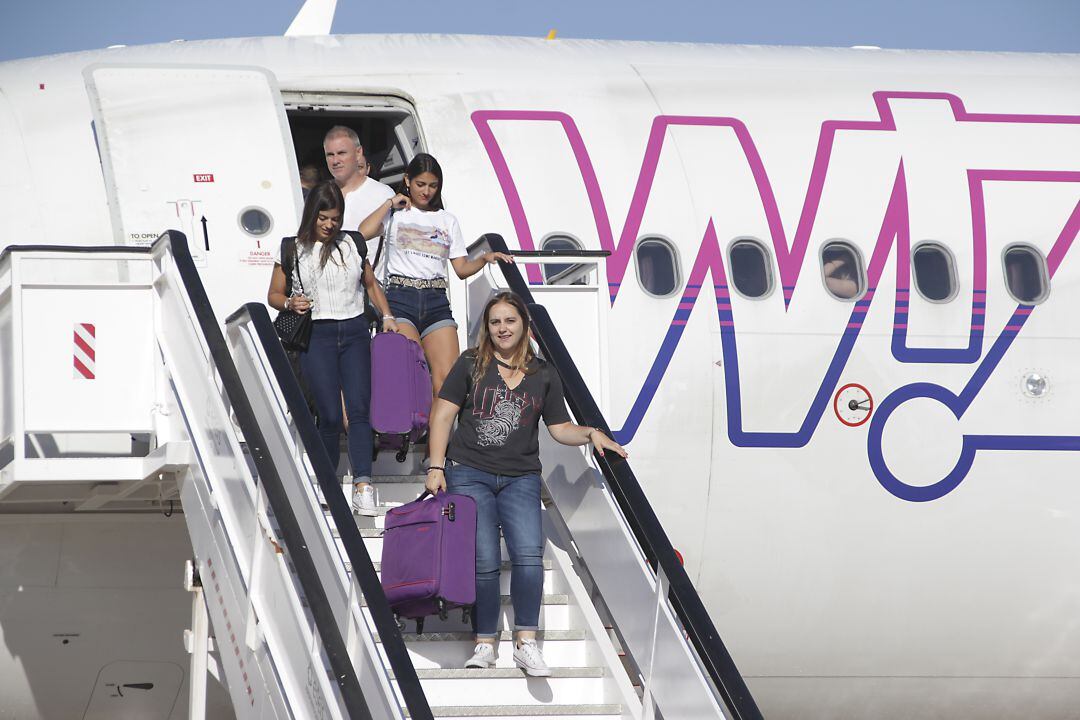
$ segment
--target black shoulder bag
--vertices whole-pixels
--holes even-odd
[[[273,323],[276,331],[285,349],[298,352],[305,352],[309,345],[312,328],[311,310],[301,314],[288,308],[279,312]],[[283,238],[280,252],[286,277],[285,294],[287,298],[291,296],[293,272],[297,267],[298,262],[296,237]],[[296,276],[300,281],[301,291],[304,291],[299,271]]]

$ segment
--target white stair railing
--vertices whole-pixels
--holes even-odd
[[[264,305],[249,302],[226,320],[226,338],[274,466],[278,468],[305,537],[312,538],[310,549],[331,608],[342,636],[348,638],[349,653],[373,718],[404,718],[402,708],[407,708],[410,718],[431,718],[431,710],[422,689],[368,553],[330,459],[326,455],[298,385],[292,381],[292,370],[271,323]],[[380,643],[387,658],[385,662],[378,652]],[[369,612],[363,613],[360,599]]]

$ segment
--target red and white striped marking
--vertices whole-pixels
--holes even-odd
[[[96,376],[96,329],[94,324],[88,323],[76,323],[74,327],[73,340],[73,377],[77,379],[84,379],[93,380]]]

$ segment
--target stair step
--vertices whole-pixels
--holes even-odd
[[[474,635],[470,632],[439,632],[418,634],[406,632],[402,634],[406,642],[447,642],[474,641]],[[537,631],[537,639],[543,641],[579,641],[585,639],[585,631],[580,629],[562,630],[542,630]],[[499,632],[496,638],[500,641],[511,641],[513,636],[512,631],[504,630]],[[381,642],[379,635],[375,633],[374,638],[375,642]]]
[[[503,561],[500,566],[500,570],[503,572],[510,572],[512,568],[512,565],[510,561]],[[543,561],[543,567],[545,571],[550,571],[553,567],[552,560],[544,558]],[[381,562],[376,562],[373,562],[374,569],[377,573],[381,573]],[[351,573],[351,564],[346,563],[346,569]]]
[[[564,606],[569,604],[569,598],[567,594],[557,593],[552,594],[546,594],[542,596],[541,606]],[[508,606],[512,604],[510,595],[501,595],[500,599],[502,606]],[[361,597],[361,607],[367,607],[366,598]],[[461,610],[450,610],[450,614],[458,614]]]
[[[607,679],[603,677],[582,677],[574,676],[534,678],[515,668],[507,667],[498,671],[508,670],[516,674],[492,679],[481,676],[428,679],[421,680],[425,696],[431,705],[454,706],[467,704],[480,707],[519,706],[528,705],[541,708],[546,701],[562,704],[592,704],[610,702],[617,699],[606,691]]]
[[[544,576],[543,589],[545,594],[553,594],[561,591],[564,587],[555,574],[550,560],[544,559]],[[511,576],[511,565],[509,561],[504,561],[500,569],[500,593],[507,596],[510,592]],[[352,563],[346,560],[345,565],[346,571],[351,578],[352,568]],[[377,575],[381,575],[381,562],[377,561],[373,563]]]
[[[540,626],[552,630],[564,630],[580,625],[579,614],[568,604],[549,604],[540,606],[539,622]],[[445,620],[433,615],[427,617],[424,625],[425,633],[455,632],[471,628],[467,614],[463,620],[463,613],[459,608],[449,611]],[[500,608],[496,627],[511,628],[514,624],[514,611],[510,602],[504,602]],[[406,620],[406,630],[415,630],[415,620]],[[363,611],[366,617],[370,617],[370,610],[364,606]]]
[[[411,475],[372,475],[372,484],[377,485],[385,484],[408,483],[419,483],[423,484],[426,480],[426,474],[415,474]]]
[[[496,667],[487,669],[469,668],[433,668],[416,670],[419,680],[487,679],[520,679],[524,676],[522,670],[516,667]],[[551,667],[552,678],[600,678],[606,676],[602,667]],[[390,679],[396,679],[391,671]]]
[[[597,704],[555,705],[546,705],[448,706],[431,706],[433,716],[441,718],[461,718],[484,717],[492,718],[541,717],[559,718],[565,720],[582,717],[611,716],[621,716],[622,706],[618,704]]]
[[[439,641],[416,640],[417,636],[413,633],[405,633],[406,645],[412,664],[418,670],[462,668],[465,661],[472,655],[475,643],[472,632],[455,632],[425,633],[425,637],[437,637]],[[564,667],[594,667],[604,661],[596,652],[594,642],[582,640],[584,631],[541,631],[541,648],[548,663],[553,666]],[[509,669],[512,665],[513,650],[512,633],[505,632],[498,646],[499,664]],[[379,652],[385,663],[385,653],[380,643]]]
[[[383,530],[372,528],[359,528],[361,537],[364,538],[368,553],[371,558],[381,558],[383,545]],[[347,555],[343,544],[335,527],[331,525],[331,533],[334,538],[341,557],[346,559]],[[502,549],[500,549],[502,561],[505,562],[509,560],[509,555],[504,543],[500,543]]]
[[[366,538],[381,538],[383,534],[383,530],[374,528],[357,528],[360,532],[361,537]],[[338,528],[335,526],[331,525],[331,534],[336,540],[340,540],[340,534]]]

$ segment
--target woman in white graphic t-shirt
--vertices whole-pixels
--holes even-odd
[[[508,254],[490,252],[474,259],[468,259],[464,239],[456,217],[444,209],[441,197],[443,174],[439,163],[430,154],[420,153],[413,158],[405,172],[406,195],[399,194],[380,205],[360,226],[360,232],[366,239],[384,235],[386,267],[385,292],[399,332],[422,344],[432,374],[433,392],[436,398],[446,376],[459,354],[457,325],[452,316],[446,290],[448,261],[459,278],[464,279],[477,273],[487,264],[500,260],[514,262]]]

